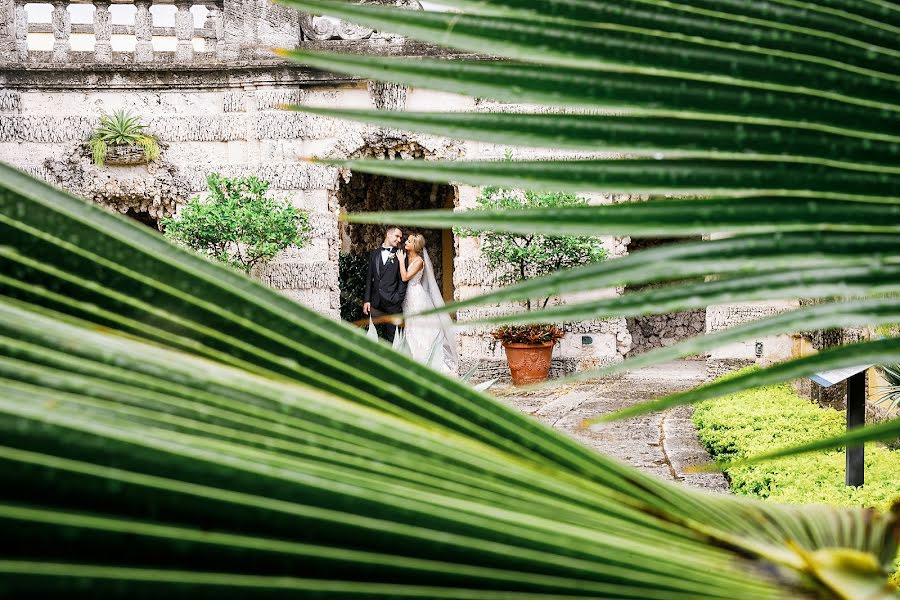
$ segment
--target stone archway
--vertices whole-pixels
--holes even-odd
[[[346,181],[342,180],[338,190],[338,202],[342,214],[360,212],[452,208],[456,202],[456,189],[449,185],[429,183],[362,173],[353,173]],[[385,229],[383,225],[354,224],[342,221],[340,225],[341,248],[340,273],[342,304],[342,319],[354,321],[363,317],[357,309],[361,305],[367,253],[381,244]],[[404,237],[412,232],[425,236],[427,249],[435,269],[435,275],[445,301],[453,298],[453,283],[452,273],[455,245],[452,232],[441,230],[403,227]]]
[[[625,357],[630,357],[655,348],[669,346],[688,338],[704,333],[706,325],[706,309],[627,318],[626,323],[632,339],[631,349]],[[628,251],[632,252],[669,244],[693,240],[698,238],[633,238],[628,246]],[[626,288],[626,293],[652,288],[654,284]]]
[[[364,212],[453,208],[458,204],[457,189],[451,185],[429,183],[399,178],[344,171],[340,175],[336,193],[337,207],[341,214]],[[385,160],[423,160],[437,158],[458,158],[461,152],[452,142],[425,136],[409,136],[395,132],[374,131],[350,132],[327,153],[327,157],[356,158],[375,158]],[[338,233],[340,243],[339,278],[341,289],[341,318],[353,322],[363,319],[361,308],[366,266],[366,255],[372,249],[380,245],[384,236],[384,226],[347,223],[341,220]],[[425,237],[428,251],[435,269],[435,275],[445,301],[453,300],[453,267],[456,250],[455,236],[450,231],[403,227],[404,234],[419,233]]]

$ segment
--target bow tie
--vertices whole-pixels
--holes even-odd
[[[381,250],[383,251],[387,251],[393,254],[394,253],[397,251],[397,248],[388,248],[382,247]]]

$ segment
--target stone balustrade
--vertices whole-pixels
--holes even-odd
[[[27,65],[133,64],[146,66],[180,64],[271,62],[275,59],[269,50],[274,47],[291,47],[307,43],[313,44],[370,41],[377,45],[387,39],[398,39],[393,35],[357,26],[336,18],[296,12],[292,9],[260,0],[0,0],[0,63]],[[133,24],[112,24],[111,13],[114,6],[134,6]],[[52,5],[50,22],[28,22],[30,4]],[[72,23],[71,8],[77,5],[93,5],[93,23]],[[154,25],[151,7],[162,5],[174,6],[174,24],[170,15],[163,24]],[[207,8],[205,23],[196,28],[192,9],[195,5]],[[127,36],[127,52],[112,46],[122,43],[122,36]],[[92,51],[85,37],[94,37]],[[408,5],[408,0],[395,0],[399,4]],[[52,33],[52,49],[48,47]]]
[[[227,60],[222,0],[51,0],[52,10],[50,23],[29,23],[27,5],[48,3],[23,0],[0,0],[6,10],[0,12],[0,18],[5,19],[6,40],[0,38],[0,51],[9,46],[9,52],[0,52],[0,62],[65,64],[70,63],[114,63],[132,62],[140,64],[165,63],[219,62]],[[113,4],[120,5],[129,4],[135,7],[134,25],[111,25],[110,9]],[[150,7],[157,5],[175,5],[174,27],[154,26]],[[93,23],[72,25],[69,7],[78,4],[93,4]],[[52,52],[34,50],[29,47],[28,35],[33,34],[52,34],[53,38]],[[94,38],[93,52],[73,51],[71,40],[73,34],[92,34]],[[134,39],[134,52],[113,52],[112,35],[123,35]],[[159,51],[154,48],[153,40],[160,37],[175,38],[176,44],[174,52]],[[191,9],[195,5],[207,7],[207,17],[202,27],[196,27]],[[203,40],[203,49],[195,53],[194,44],[195,37]]]

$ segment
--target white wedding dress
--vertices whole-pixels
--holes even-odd
[[[422,255],[424,267],[409,280],[403,304],[403,313],[407,320],[403,331],[404,341],[408,348],[413,359],[424,364],[428,364],[437,371],[448,374],[457,374],[458,358],[455,338],[449,316],[445,314],[420,317],[415,315],[444,305],[443,301],[437,287],[432,265],[426,249]]]

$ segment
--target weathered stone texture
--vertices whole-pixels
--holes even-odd
[[[337,216],[331,213],[310,213],[310,220],[311,238],[326,238],[330,239],[335,237],[337,230]]]
[[[294,105],[302,103],[308,94],[305,91],[299,88],[287,89],[266,89],[256,90],[254,96],[257,110],[273,109],[277,109],[284,105]],[[243,108],[243,101],[241,105]]]
[[[706,360],[706,365],[707,379],[714,379],[730,372],[738,370],[748,366],[754,365],[755,361],[751,359],[726,359],[712,358]]]
[[[278,289],[317,289],[337,287],[338,283],[337,265],[330,262],[271,262],[255,270],[253,275],[268,286]]]
[[[670,346],[678,342],[703,333],[706,326],[706,310],[701,310],[628,318],[628,326],[633,342],[630,354],[638,354],[655,348]]]
[[[408,88],[405,86],[388,82],[370,81],[368,84],[368,89],[374,105],[378,110],[404,110],[407,99]]]
[[[247,138],[247,117],[243,115],[229,115],[217,116],[166,116],[154,117],[145,119],[148,129],[162,141],[223,141],[242,140]]]
[[[22,105],[21,104],[21,94],[17,92],[9,90],[0,90],[0,112],[11,113],[17,113],[21,112]]]
[[[282,289],[278,291],[295,301],[313,310],[335,319],[339,319],[339,291],[335,288],[330,290],[314,289]]]
[[[247,102],[247,93],[241,90],[236,91],[228,91],[224,94],[223,101],[223,111],[227,113],[232,112],[241,112],[246,110]]]
[[[467,285],[478,286],[495,286],[500,284],[499,272],[488,268],[483,258],[479,256],[459,256],[455,258],[454,265],[455,281],[457,286],[463,286]]]
[[[19,141],[57,143],[71,142],[77,140],[86,140],[97,124],[97,119],[80,116],[35,116],[13,115],[0,115],[0,141]]]
[[[776,314],[788,309],[792,306],[780,304],[753,304],[749,305],[719,305],[709,307],[706,312],[707,332],[714,332]]]
[[[293,162],[258,165],[246,165],[185,166],[183,170],[185,178],[188,182],[192,191],[198,192],[206,189],[206,178],[209,172],[214,171],[228,177],[235,177],[247,175],[254,175],[271,183],[274,190],[300,190],[337,189],[337,169],[319,164]]]
[[[351,124],[332,119],[307,114],[286,112],[261,113],[252,121],[252,134],[255,138],[266,139],[292,139],[296,138],[313,139],[331,138],[354,126]]]
[[[44,164],[47,180],[77,195],[122,213],[132,210],[148,214],[155,219],[174,215],[177,204],[187,201],[190,191],[174,166],[165,162],[147,167],[143,166],[127,167],[98,167],[82,154],[81,149],[77,149],[63,160],[49,159]]]

